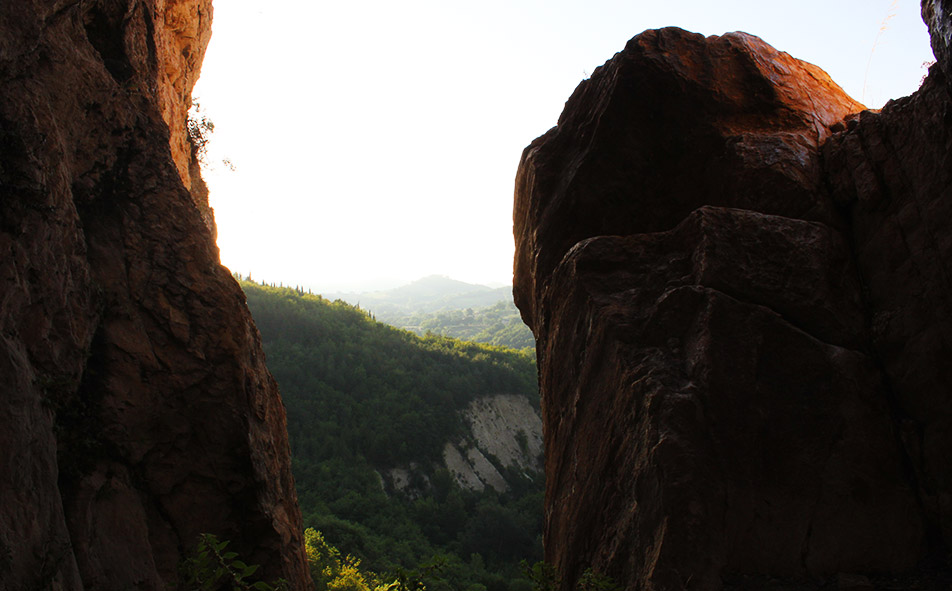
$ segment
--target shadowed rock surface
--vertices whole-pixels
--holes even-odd
[[[308,586],[299,512],[290,469],[284,412],[275,383],[265,367],[259,339],[238,286],[219,262],[211,214],[184,121],[210,32],[211,0],[32,0],[0,3],[0,469],[0,590],[174,589],[182,557],[194,549],[201,531],[227,538],[248,563],[259,564],[264,578],[285,577],[298,588]]]
[[[537,338],[546,450],[546,555],[569,589],[587,567],[631,589],[806,588],[888,584],[938,586],[952,539],[952,395],[952,271],[952,111],[942,53],[920,91],[873,114],[848,97],[825,73],[741,32],[706,38],[674,28],[642,33],[575,90],[556,126],[525,149],[517,176],[514,213],[516,302]],[[922,12],[932,31],[949,29],[948,12],[939,2]]]

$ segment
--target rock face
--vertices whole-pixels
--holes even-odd
[[[546,555],[569,589],[587,567],[631,589],[769,588],[795,580],[804,588],[833,581],[935,572],[952,546],[952,418],[952,283],[952,108],[942,54],[922,89],[874,114],[848,97],[823,72],[741,32],[707,38],[675,29],[643,32],[576,89],[556,126],[525,149],[517,176],[514,215],[516,301],[537,339],[546,451]],[[931,30],[949,31],[948,13],[938,0],[929,15],[943,15]]]
[[[506,492],[510,486],[497,467],[538,474],[542,471],[541,459],[543,455],[542,424],[538,413],[529,400],[522,396],[501,394],[474,400],[462,414],[470,435],[467,439],[454,444],[447,441],[443,454],[444,464],[459,486],[464,489],[482,491],[487,485],[499,492]]]
[[[524,475],[539,475],[543,469],[542,461],[543,453],[542,424],[537,408],[524,396],[509,394],[499,394],[475,399],[460,414],[460,419],[467,427],[465,435],[458,441],[445,443],[442,457],[443,465],[461,489],[481,492],[489,487],[501,493],[509,490],[510,482],[506,480],[506,474],[513,470]],[[384,486],[414,498],[424,493],[429,480],[421,466],[415,463],[408,466],[386,470]]]
[[[175,589],[180,560],[195,547],[200,532],[211,532],[226,540],[267,578],[286,577],[297,589],[308,586],[296,497],[290,471],[284,411],[275,384],[265,366],[259,340],[238,285],[218,262],[213,223],[187,137],[185,115],[210,32],[211,0],[34,0],[0,3],[0,390],[0,589]]]
[[[929,29],[932,48],[941,70],[946,73],[946,81],[952,88],[952,81],[949,77],[949,73],[952,72],[952,3],[948,0],[921,0],[921,11],[922,17]]]

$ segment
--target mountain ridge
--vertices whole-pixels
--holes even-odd
[[[444,275],[431,275],[389,290],[354,293],[331,292],[323,295],[328,299],[344,301],[368,311],[377,319],[397,327],[410,330],[421,336],[429,333],[466,340],[521,349],[534,348],[534,340],[530,330],[524,323],[513,301],[511,286],[493,287],[459,281]]]
[[[363,308],[383,317],[391,316],[401,313],[437,311],[443,309],[463,309],[469,307],[484,307],[506,299],[511,299],[511,286],[494,288],[481,284],[470,283],[453,279],[445,275],[429,275],[391,289],[360,292],[332,292],[321,294],[326,298],[332,300],[338,299]]]

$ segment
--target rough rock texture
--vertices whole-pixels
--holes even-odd
[[[524,474],[540,474],[543,469],[542,461],[543,455],[542,424],[537,407],[524,396],[509,394],[498,394],[475,399],[460,413],[460,419],[467,425],[467,433],[458,441],[445,443],[442,457],[444,466],[453,477],[458,486],[466,490],[483,491],[487,486],[499,492],[509,491],[509,483],[504,475],[509,470],[517,470]],[[425,473],[417,463],[391,469],[385,473],[389,489],[399,491],[413,499],[426,492],[417,483],[430,483]]]
[[[479,448],[462,445],[457,446],[451,443],[446,443],[443,452],[443,458],[444,464],[458,486],[464,490],[483,491],[487,486],[499,492],[504,492],[509,489],[506,481],[500,472]]]
[[[484,397],[473,400],[463,414],[475,445],[485,453],[496,459],[504,467],[539,473],[543,468],[541,460],[543,456],[542,425],[537,408],[525,396],[500,394],[493,396]]]
[[[880,114],[865,112],[850,131],[835,135],[824,147],[827,177],[833,197],[850,223],[846,235],[864,288],[867,326],[865,346],[881,370],[898,432],[903,442],[912,474],[908,477],[918,491],[932,542],[952,549],[952,423],[952,269],[952,107],[946,75],[935,65],[925,83],[913,97],[892,102]]]
[[[952,70],[952,0],[921,0],[921,11],[922,17],[929,29],[932,48],[940,67],[946,74],[946,82],[952,90],[952,79],[949,75]]]
[[[267,577],[287,577],[298,589],[306,586],[300,515],[290,471],[284,411],[239,287],[219,264],[211,220],[185,133],[185,111],[209,36],[210,0],[27,0],[0,4],[0,424],[0,589],[164,589],[176,587],[178,563],[203,531],[225,538]]]
[[[588,566],[631,589],[781,588],[781,582],[806,588],[936,572],[952,546],[952,369],[952,268],[952,111],[946,77],[937,65],[920,91],[873,114],[851,99],[820,70],[741,32],[707,38],[675,29],[644,32],[576,89],[556,126],[525,149],[517,176],[514,215],[516,301],[537,339],[546,447],[546,559],[560,571],[567,590]]]
[[[510,488],[502,469],[520,470],[523,474],[530,473],[539,474],[543,469],[541,460],[543,456],[542,423],[537,410],[529,400],[523,396],[508,394],[500,394],[474,399],[461,414],[469,432],[468,436],[455,444],[449,442],[445,445],[443,456],[445,466],[460,488],[481,491],[488,486],[499,492],[505,492]]]

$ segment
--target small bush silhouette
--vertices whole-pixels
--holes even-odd
[[[286,581],[280,580],[270,583],[252,580],[260,565],[248,565],[239,559],[237,553],[226,551],[230,541],[219,541],[215,535],[206,533],[200,535],[195,554],[184,561],[182,568],[185,589],[189,591],[219,591],[227,589],[233,591],[287,591],[288,587]]]

